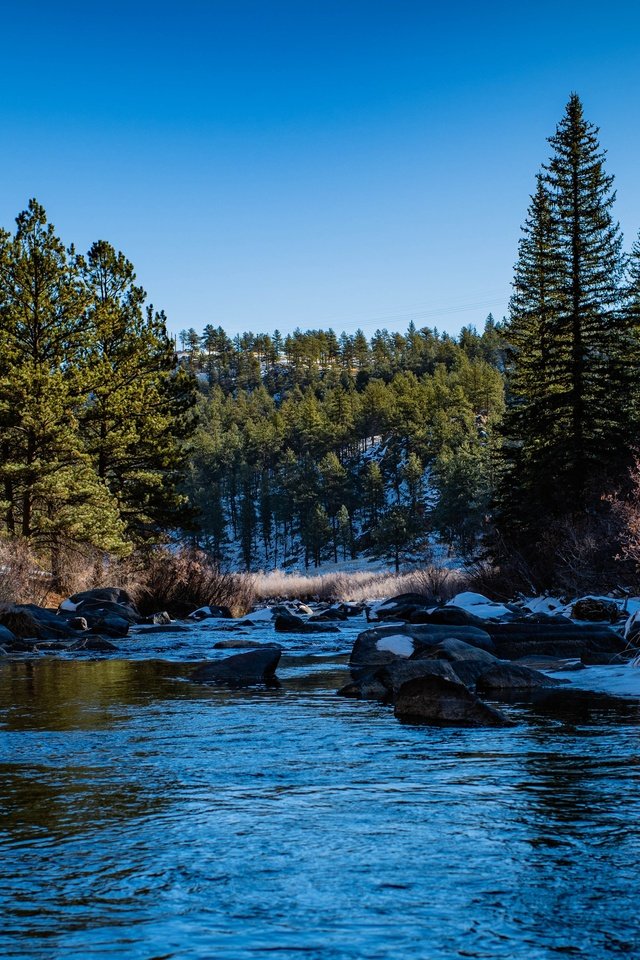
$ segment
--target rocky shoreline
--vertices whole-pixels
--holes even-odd
[[[209,621],[215,638],[212,649],[243,651],[224,658],[204,660],[189,675],[191,682],[232,687],[276,687],[280,684],[276,673],[282,650],[276,636],[341,633],[341,625],[355,617],[366,616],[366,628],[358,633],[349,656],[350,680],[337,691],[339,696],[388,704],[400,722],[449,726],[510,726],[514,723],[500,708],[501,703],[537,701],[561,690],[569,697],[586,695],[548,673],[581,669],[588,665],[624,665],[637,656],[638,615],[623,602],[607,598],[584,598],[557,612],[539,612],[540,603],[497,604],[478,594],[461,594],[445,605],[419,594],[407,594],[372,604],[275,602],[236,620],[225,607],[204,606],[177,622],[165,610],[143,617],[130,594],[120,588],[102,588],[79,593],[63,601],[57,611],[29,604],[0,607],[0,656],[6,658],[68,655],[112,655],[146,634],[189,635],[197,624]],[[252,640],[251,628],[272,627],[276,640]]]

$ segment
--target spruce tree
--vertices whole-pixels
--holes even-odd
[[[508,385],[509,407],[505,431],[505,473],[502,484],[503,522],[510,520],[531,532],[547,515],[564,516],[596,504],[609,479],[619,473],[635,430],[633,383],[637,369],[635,340],[624,302],[622,238],[611,211],[615,200],[613,177],[604,171],[605,152],[599,146],[597,128],[585,120],[580,99],[573,93],[555,134],[549,140],[554,152],[538,181],[520,247],[509,322],[504,333],[511,352]]]

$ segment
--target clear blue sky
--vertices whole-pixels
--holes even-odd
[[[106,238],[130,257],[154,304],[167,310],[171,330],[221,323],[229,332],[332,326],[338,330],[404,329],[409,320],[455,332],[465,323],[481,324],[489,310],[501,316],[506,306],[520,228],[537,171],[571,90],[582,96],[588,118],[599,125],[618,191],[617,213],[629,245],[640,227],[640,56],[640,14],[635,2],[435,3],[404,0],[288,0],[184,2],[37,3],[3,4],[0,44],[2,67],[0,179],[0,223],[8,228],[31,195],[42,201],[63,239],[85,250],[94,239]]]

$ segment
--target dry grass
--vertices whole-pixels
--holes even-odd
[[[382,599],[396,595],[411,592],[446,600],[467,587],[467,579],[462,571],[429,566],[424,568],[397,575],[386,572],[377,573],[364,571],[345,573],[332,573],[315,576],[291,574],[278,570],[256,575],[253,584],[256,600],[285,599],[340,601],[360,601]]]
[[[227,607],[234,616],[242,616],[252,608],[254,601],[253,579],[251,575],[224,572],[204,554],[196,551],[184,550],[174,553],[164,550],[156,550],[146,555],[142,569],[138,566],[136,578],[122,584],[133,596],[142,614],[166,610],[173,616],[185,616],[200,606],[215,605]]]
[[[27,543],[23,540],[17,538],[10,541],[0,541],[0,602],[9,604],[18,603],[31,603],[43,605],[47,602],[51,587],[51,576],[43,569]]]

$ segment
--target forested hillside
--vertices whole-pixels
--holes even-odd
[[[199,425],[192,441],[187,491],[201,518],[197,542],[221,561],[236,560],[248,569],[300,563],[317,565],[327,557],[336,561],[368,555],[388,558],[397,565],[405,557],[427,559],[437,537],[465,552],[473,546],[486,520],[495,469],[495,430],[504,408],[503,374],[504,362],[501,328],[489,316],[482,334],[466,328],[457,339],[411,326],[405,336],[378,330],[369,342],[362,332],[337,337],[333,331],[297,331],[288,337],[246,334],[231,340],[221,328],[207,327],[201,337],[193,330],[182,333],[181,363],[196,374],[200,386]]]

